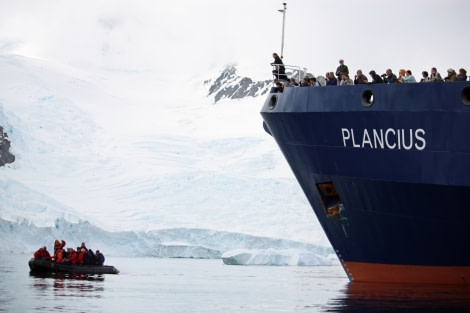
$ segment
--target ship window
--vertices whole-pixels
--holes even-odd
[[[325,183],[320,183],[316,185],[324,208],[328,216],[340,215],[340,209],[342,206],[342,202],[337,192],[333,182],[323,182]]]
[[[276,107],[277,101],[277,97],[276,95],[272,95],[269,102],[269,108],[270,110],[274,109],[275,105]]]
[[[461,95],[461,99],[464,105],[470,106],[470,86],[466,86],[468,87],[463,88]]]
[[[374,95],[372,91],[373,90],[368,89],[366,90],[364,90],[362,94],[361,101],[363,106],[368,107],[372,106],[374,102]]]

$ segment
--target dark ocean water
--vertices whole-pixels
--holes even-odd
[[[232,266],[222,264],[221,260],[135,258],[107,258],[107,263],[115,266],[122,272],[118,275],[90,276],[77,275],[73,277],[61,275],[35,276],[30,274],[28,266],[29,255],[0,254],[0,312],[186,312],[456,312],[470,312],[470,287],[454,286],[433,286],[386,284],[370,284],[348,283],[341,266],[315,267]]]

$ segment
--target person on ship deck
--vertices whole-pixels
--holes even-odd
[[[277,92],[282,93],[284,89],[284,85],[279,81],[277,81],[276,84],[276,88]]]
[[[467,79],[467,71],[465,69],[461,68],[459,70],[459,74],[457,76],[457,80],[460,81],[466,81]]]
[[[424,77],[419,81],[422,82],[429,82],[431,81],[429,75],[427,71],[423,71],[422,73],[422,77]]]
[[[273,63],[269,63],[273,66],[274,66],[274,70],[272,72],[275,78],[276,78],[279,80],[287,80],[287,76],[285,73],[285,67],[282,60],[277,53],[273,53],[274,62]]]
[[[448,76],[444,78],[444,81],[448,82],[457,81],[457,75],[454,69],[450,68],[447,70]]]
[[[353,83],[352,79],[350,79],[348,74],[343,74],[342,73],[341,78],[340,86],[351,85],[353,85]]]
[[[342,75],[345,74],[349,76],[349,70],[347,66],[347,65],[344,64],[344,60],[340,58],[339,63],[340,64],[337,68],[336,73],[337,80],[339,83],[342,79]]]
[[[443,81],[443,80],[440,74],[437,70],[436,67],[434,67],[431,69],[431,73],[430,78],[431,82],[439,82]]]
[[[402,77],[402,83],[416,83],[416,79],[415,78],[412,74],[411,70],[406,70],[405,74],[406,75]]]
[[[410,70],[400,69],[399,74],[399,76],[397,80],[397,83],[415,83],[416,81]]]
[[[310,80],[310,86],[317,87],[321,86],[319,82],[317,81],[316,77],[311,77]]]
[[[310,79],[308,76],[304,76],[301,82],[300,86],[302,87],[306,87],[311,86]]]
[[[283,92],[284,86],[276,77],[273,81],[274,87],[271,88],[271,92],[274,93],[278,93]],[[91,250],[87,250],[88,253]]]
[[[371,70],[369,73],[370,77],[371,75],[372,80],[371,84],[375,84],[384,83],[383,79],[377,74],[376,74],[375,70]]]
[[[366,84],[368,83],[368,79],[367,78],[363,73],[361,69],[360,69],[358,70],[357,70],[354,81],[354,85],[362,84]]]
[[[293,77],[289,79],[289,87],[296,87],[300,85],[296,82],[295,77],[294,79]]]
[[[326,75],[326,85],[329,86],[337,86],[338,84],[338,82],[333,72],[327,72]]]
[[[397,76],[393,73],[391,69],[387,69],[386,72],[386,74],[383,74],[382,77],[384,81],[384,83],[390,84],[392,83],[396,83],[397,79]]]

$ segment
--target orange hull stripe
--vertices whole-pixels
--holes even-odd
[[[439,284],[449,284],[470,285],[470,266],[424,266],[402,265],[394,265],[354,262],[343,262],[342,264],[351,281],[366,282],[381,282],[404,283],[416,283]]]

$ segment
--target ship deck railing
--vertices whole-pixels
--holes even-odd
[[[307,72],[307,68],[303,68],[299,66],[291,65],[284,65],[286,78],[289,79],[293,77],[296,78],[297,82],[300,82],[306,74]],[[279,77],[279,75],[283,75],[279,72],[279,70],[276,72],[276,68],[277,64],[272,64],[273,70],[273,74],[277,73],[277,77]],[[287,80],[285,79],[279,79],[280,82],[284,82]],[[274,84],[274,79],[273,81],[273,86]]]

